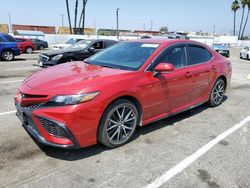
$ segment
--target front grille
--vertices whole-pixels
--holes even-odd
[[[49,57],[45,55],[41,54],[39,56],[39,61],[42,62],[47,62],[49,59]]]
[[[64,128],[60,127],[57,123],[40,117],[38,118],[40,122],[46,131],[50,134],[57,137],[62,137],[66,138],[68,137],[66,132]]]
[[[38,107],[40,105],[38,104],[33,104],[35,105],[29,105],[31,106],[22,107],[26,110],[28,110],[32,111]]]

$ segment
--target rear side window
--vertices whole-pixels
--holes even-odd
[[[198,46],[188,46],[188,65],[193,65],[198,64],[209,61],[212,57],[212,56],[208,50],[202,47]]]
[[[12,36],[8,35],[3,35],[5,39],[9,42],[15,42],[15,40]]]

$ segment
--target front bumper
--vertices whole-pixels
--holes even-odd
[[[22,125],[27,132],[34,138],[39,142],[43,144],[55,147],[66,148],[80,148],[79,144],[78,143],[71,132],[66,126],[61,123],[54,121],[44,117],[40,117],[35,115],[32,113],[35,107],[22,107],[18,104],[15,104],[17,110],[16,115],[20,120],[22,123]],[[42,123],[38,120],[41,118],[47,120],[51,122],[52,121],[59,125],[59,123],[61,128],[65,133],[65,138],[61,137],[61,138],[54,135],[43,127]],[[49,135],[50,139],[47,139]],[[46,133],[47,131],[47,137],[46,135],[45,131]]]

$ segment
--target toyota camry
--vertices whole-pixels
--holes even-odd
[[[66,148],[79,148],[93,145],[99,142],[110,148],[118,147],[130,141],[134,134],[137,126],[142,126],[198,106],[205,103],[213,107],[220,105],[223,101],[224,93],[230,84],[231,76],[231,63],[211,48],[201,43],[188,40],[143,39],[141,40],[121,42],[85,60],[63,64],[39,71],[26,78],[22,83],[17,92],[15,98],[16,113],[25,129],[39,142],[52,146]]]

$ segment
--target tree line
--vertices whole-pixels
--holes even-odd
[[[234,26],[233,33],[234,31],[234,36],[238,35],[238,39],[244,39],[244,34],[248,21],[250,10],[250,0],[235,0],[232,2],[231,9],[234,14]],[[236,32],[236,20],[237,12],[240,10],[242,10],[241,15],[241,19],[238,34]],[[246,10],[247,8],[247,12],[246,14]]]
[[[81,34],[84,34],[85,22],[85,13],[86,7],[88,0],[82,0],[82,7],[79,21],[78,26],[77,28],[78,9],[79,5],[79,0],[76,0],[75,3],[74,20],[74,28],[72,33],[72,26],[70,12],[70,8],[68,0],[64,1],[66,2],[66,6],[68,19],[70,31],[70,34],[80,34],[80,30],[82,30]]]

